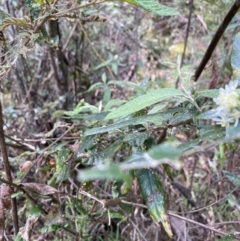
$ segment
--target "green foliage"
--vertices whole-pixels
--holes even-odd
[[[83,171],[85,172],[80,172],[79,175],[79,180],[84,181],[95,180],[102,179],[109,180],[118,179],[122,179],[128,181],[129,178],[131,178],[128,174],[122,171],[117,165],[110,163],[108,164],[99,164],[96,168],[88,170]]]
[[[33,0],[25,0],[25,3],[29,10],[31,16],[34,20],[38,18],[40,10],[41,10],[41,5]]]
[[[126,116],[133,113],[143,109],[143,108],[147,107],[164,100],[171,97],[182,96],[184,95],[181,91],[174,89],[167,88],[165,89],[153,90],[148,92],[145,94],[137,97],[129,101],[125,104],[117,109],[108,114],[105,118],[105,120],[113,119]]]
[[[220,239],[217,240],[219,241],[231,241],[235,239],[234,234],[230,234]]]
[[[153,235],[148,237],[142,230],[151,230],[144,223],[163,226],[169,238],[173,238],[173,233],[179,234],[178,230],[170,218],[171,212],[181,212],[182,216],[192,208],[201,208],[194,217],[190,211],[188,219],[193,219],[203,213],[199,220],[206,214],[208,220],[219,222],[225,219],[224,213],[213,213],[231,190],[233,186],[240,187],[240,180],[235,163],[227,166],[229,157],[238,154],[237,147],[239,143],[240,92],[235,81],[218,90],[214,80],[219,79],[223,82],[231,78],[238,79],[240,71],[240,39],[238,33],[234,39],[231,61],[234,77],[230,76],[231,70],[223,71],[216,78],[219,56],[213,64],[210,82],[208,73],[203,78],[206,83],[197,85],[191,79],[196,63],[191,63],[200,57],[195,48],[195,39],[191,39],[194,48],[188,47],[185,54],[188,57],[180,61],[180,56],[183,52],[184,44],[176,32],[180,31],[187,18],[184,12],[174,19],[152,17],[139,15],[142,23],[132,14],[134,9],[110,2],[106,4],[102,1],[79,1],[74,5],[59,1],[24,0],[31,15],[23,18],[14,17],[0,9],[0,31],[9,32],[13,35],[6,39],[8,49],[2,55],[0,76],[5,78],[10,71],[15,74],[12,83],[17,80],[22,87],[22,93],[15,92],[11,100],[14,107],[9,112],[5,111],[5,127],[7,143],[14,172],[21,169],[21,175],[16,175],[13,187],[21,189],[11,197],[17,198],[21,207],[19,214],[26,222],[23,226],[25,231],[14,240],[30,240],[31,235],[26,230],[33,230],[33,223],[39,233],[55,234],[54,240],[74,240],[78,237],[82,240],[122,240],[119,232],[131,233],[125,240],[154,240]],[[180,14],[173,8],[165,6],[154,0],[121,0],[160,16],[173,16]],[[239,216],[237,198],[233,194],[227,198],[226,210],[234,210],[233,217]],[[165,21],[167,35],[158,40],[157,22]],[[233,228],[228,226],[226,236],[218,240],[233,240]],[[190,10],[184,4],[172,2],[178,9]],[[107,23],[102,24],[103,18],[97,14],[107,12]],[[207,4],[205,0],[202,4],[196,3],[194,9],[201,9]],[[139,25],[140,33],[135,39],[132,34]],[[20,167],[20,162],[29,163],[29,170]],[[146,65],[151,67],[156,66],[152,73],[148,73]],[[108,36],[106,29],[111,24],[112,35]],[[190,226],[185,231],[191,235],[192,224],[185,224]],[[136,224],[142,218],[142,214],[145,219],[138,228]],[[122,9],[130,12],[129,16],[123,15]],[[175,79],[179,84],[179,88],[173,88]],[[179,55],[177,60],[170,54],[174,52]],[[29,183],[25,181],[26,176],[34,180]],[[174,46],[181,47],[181,51],[173,50]],[[201,28],[205,28],[205,22],[201,19]],[[212,24],[215,30],[215,21],[205,20]],[[130,57],[135,53],[137,57],[132,61]],[[146,208],[150,216],[140,209]],[[30,216],[37,218],[30,223]],[[137,50],[130,46],[135,42]],[[134,236],[128,227],[134,228]],[[191,31],[200,28],[197,24]],[[214,190],[214,183],[218,183],[218,187]],[[40,217],[42,222],[34,224]],[[120,39],[125,33],[128,38]],[[125,28],[130,21],[132,26]],[[39,38],[41,32],[45,39]],[[219,193],[220,188],[226,194]],[[176,44],[171,39],[181,42]],[[19,58],[23,53],[26,58]],[[194,12],[198,17],[203,15]],[[114,23],[125,23],[120,26]],[[27,201],[21,204],[24,197]],[[203,32],[197,32],[201,37]],[[209,39],[209,32],[205,37]],[[156,64],[151,62],[152,57]]]
[[[10,18],[4,18],[4,19],[1,24],[0,29],[0,31],[2,31],[9,26],[14,25],[20,28],[22,28],[27,29],[29,26],[25,19],[21,18],[16,18],[10,17],[12,18],[8,17]]]
[[[239,187],[240,185],[240,177],[237,175],[231,173],[227,171],[223,171],[223,174],[233,183],[235,187]]]

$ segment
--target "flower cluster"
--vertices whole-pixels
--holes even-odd
[[[240,116],[240,95],[237,91],[237,88],[239,84],[238,80],[234,80],[236,81],[230,81],[228,85],[225,86],[225,89],[221,88],[220,88],[218,97],[213,99],[214,101],[218,106],[215,110],[215,118],[212,119],[224,127],[228,127],[231,123],[234,123],[235,128],[238,124]]]

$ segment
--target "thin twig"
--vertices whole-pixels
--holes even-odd
[[[13,181],[10,167],[7,150],[5,141],[4,137],[4,133],[3,126],[4,126],[2,110],[2,104],[0,100],[0,147],[2,155],[3,162],[6,175],[8,181],[12,183]],[[19,230],[18,217],[17,205],[16,198],[12,198],[11,200],[12,206],[12,214],[14,230],[15,236],[16,236]],[[14,188],[11,186],[9,186],[12,194],[14,193]]]
[[[32,164],[32,165],[22,178],[21,181],[22,183],[23,181],[33,166],[35,166],[38,162],[44,155],[47,150],[48,150],[55,144],[59,141],[72,129],[73,129],[74,125],[72,125],[72,126],[67,129],[69,130],[67,130],[58,138],[52,143],[42,151],[42,152],[38,157]]]
[[[137,231],[141,237],[143,241],[147,241],[147,240],[142,233],[135,223],[130,219],[132,218],[128,218],[128,219],[131,223],[133,226]]]
[[[190,4],[189,9],[188,21],[186,31],[184,42],[184,47],[183,52],[181,58],[180,65],[180,69],[183,65],[183,64],[186,52],[187,45],[189,33],[190,31],[191,19],[193,11],[193,0],[191,0]],[[175,85],[177,89],[180,80],[179,76],[178,78]]]
[[[184,212],[177,212],[180,214],[184,214],[182,213],[187,214],[199,212],[203,210],[205,210],[210,207],[216,204],[222,202],[220,201],[224,201],[227,197],[228,199],[229,195],[236,191],[236,190],[240,188],[237,187],[235,188],[229,193],[224,197],[204,207],[195,209],[190,211]]]
[[[10,182],[2,178],[0,178],[0,182],[3,183],[4,183],[10,186],[14,187],[20,191],[21,191],[26,194],[27,197],[36,204],[37,204],[37,202],[25,189],[18,185],[12,182]]]
[[[83,32],[87,40],[92,48],[96,55],[102,62],[103,64],[105,61],[101,56],[93,45],[86,32],[83,26],[81,21],[79,20],[77,20],[78,24],[80,25],[81,29]],[[106,67],[112,78],[115,79],[115,78],[109,66],[107,64]]]
[[[76,22],[73,27],[70,33],[68,38],[67,39],[62,49],[62,52],[64,52],[72,37],[74,33],[78,23]]]
[[[218,28],[207,49],[195,73],[195,82],[197,82],[197,81],[200,76],[202,72],[209,60],[218,43],[226,29],[229,24],[237,12],[240,6],[240,0],[236,0],[224,18],[222,22]]]
[[[172,212],[168,212],[169,215],[180,219],[190,223],[192,223],[198,226],[200,226],[204,228],[212,231],[219,234],[224,236],[228,235],[228,234],[224,232],[209,226],[203,224],[187,218],[180,216]]]

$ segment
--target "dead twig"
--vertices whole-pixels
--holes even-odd
[[[5,141],[4,137],[4,133],[3,126],[4,126],[2,110],[2,105],[0,101],[0,147],[2,155],[3,162],[6,175],[8,181],[12,183],[13,181],[10,167],[7,150]],[[12,204],[12,213],[14,230],[15,236],[16,236],[19,230],[18,217],[17,205],[16,198],[12,198],[11,200]],[[11,193],[14,193],[14,189],[11,185],[10,188]]]
[[[182,67],[184,60],[186,52],[187,45],[189,33],[190,31],[191,19],[193,11],[193,0],[190,1],[189,10],[188,20],[185,36],[184,43],[184,47],[183,52],[181,57],[180,68]],[[176,82],[175,86],[177,89],[180,80],[179,76]]]

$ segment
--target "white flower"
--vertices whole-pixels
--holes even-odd
[[[218,97],[213,99],[214,101],[218,106],[214,111],[215,111],[215,117],[212,119],[218,123],[216,124],[220,124],[224,127],[229,127],[230,123],[234,123],[235,128],[238,124],[240,116],[240,96],[237,91],[236,89],[238,85],[238,81],[236,80],[234,81],[230,81],[228,85],[226,85],[224,89],[220,88]]]
[[[230,81],[228,85],[225,86],[225,89],[221,88],[220,88],[218,97],[213,99],[216,104],[220,106],[223,110],[230,111],[234,108],[238,107],[240,102],[239,101],[239,95],[236,90],[236,89],[238,85],[238,81],[237,80],[235,81]]]

